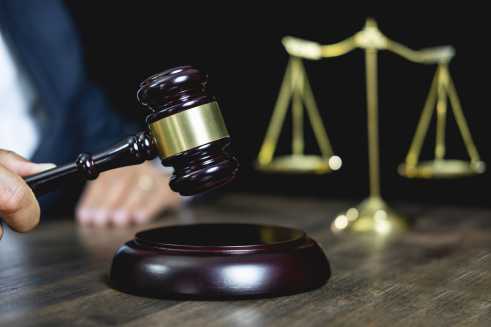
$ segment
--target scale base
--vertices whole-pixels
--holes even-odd
[[[340,169],[342,164],[341,158],[337,156],[332,156],[328,158],[314,155],[286,155],[277,157],[271,162],[264,165],[258,164],[257,168],[263,171],[272,172],[298,174],[306,174],[310,173],[323,174],[331,172]]]
[[[410,178],[424,178],[428,179],[433,178],[449,178],[469,176],[483,173],[485,170],[485,163],[481,161],[471,162],[473,161],[453,160],[434,160],[432,161],[427,161],[414,165],[401,164],[398,170],[401,175]]]
[[[129,293],[142,296],[170,299],[203,299],[216,300],[271,297],[293,294],[315,289],[325,284],[330,276],[330,268],[329,263],[320,247],[302,231],[284,227],[247,224],[198,224],[165,227],[139,232],[134,239],[122,246],[117,252],[113,260],[110,275],[111,285],[117,289]]]
[[[399,233],[408,229],[407,220],[395,212],[379,197],[370,197],[362,202],[357,206],[349,209],[336,217],[331,226],[332,230],[335,232],[347,231],[354,232],[365,232],[386,235]]]

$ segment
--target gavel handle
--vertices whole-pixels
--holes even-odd
[[[77,158],[75,162],[61,166],[33,175],[25,177],[25,180],[36,195],[41,195],[55,190],[61,185],[86,180],[92,180],[98,177],[101,172],[113,169],[142,163],[147,160],[151,160],[158,156],[153,137],[146,131],[132,136],[108,149],[100,153],[93,155],[86,153],[81,153]]]

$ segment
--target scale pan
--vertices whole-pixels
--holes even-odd
[[[400,175],[410,178],[451,178],[475,175],[483,173],[485,170],[485,163],[481,161],[474,162],[459,160],[434,160],[432,161],[426,161],[414,166],[410,166],[405,164],[401,164],[398,169]]]
[[[273,172],[297,174],[305,174],[309,173],[324,174],[340,169],[342,164],[341,158],[337,156],[332,156],[328,159],[324,157],[315,155],[286,155],[284,156],[280,156],[276,158],[270,163],[266,165],[258,165],[258,169],[268,172]]]

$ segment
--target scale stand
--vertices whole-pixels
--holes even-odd
[[[363,232],[371,232],[383,235],[404,231],[408,227],[406,219],[391,209],[382,198],[380,188],[378,122],[378,85],[377,68],[379,51],[390,51],[414,63],[438,66],[436,75],[405,162],[399,167],[399,171],[403,176],[411,178],[450,178],[483,173],[486,166],[480,159],[469,130],[452,80],[448,70],[448,64],[454,55],[454,50],[451,46],[413,50],[386,37],[378,28],[374,20],[368,19],[363,29],[352,36],[338,43],[325,45],[292,37],[284,37],[283,43],[291,59],[266,136],[258,156],[257,165],[259,169],[269,171],[292,172],[328,172],[334,170],[330,165],[331,158],[340,168],[341,162],[338,156],[332,156],[330,144],[318,114],[310,116],[316,137],[323,154],[324,169],[311,169],[318,164],[306,164],[309,160],[303,154],[303,140],[299,142],[299,136],[303,131],[298,128],[300,100],[293,96],[293,156],[272,160],[291,94],[296,92],[306,95],[309,102],[315,104],[302,63],[300,59],[314,60],[342,56],[356,49],[363,49],[365,54],[366,74],[367,114],[369,177],[370,196],[354,208],[350,208],[336,217],[331,227],[334,232],[346,231]],[[453,160],[445,159],[445,135],[446,101],[447,96],[449,98],[457,124],[471,161]],[[436,98],[437,126],[435,157],[434,161],[418,162],[421,149],[434,109]],[[292,65],[298,65],[297,72],[291,73]],[[288,79],[289,74],[301,77]]]

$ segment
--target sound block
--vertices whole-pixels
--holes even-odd
[[[227,224],[219,223],[170,226],[148,230],[137,233],[135,239],[128,242],[119,249],[113,259],[110,275],[111,285],[121,291],[141,296],[174,299],[233,299],[271,297],[298,293],[314,289],[324,285],[330,276],[330,267],[327,259],[317,243],[300,230],[285,227],[249,224]]]

